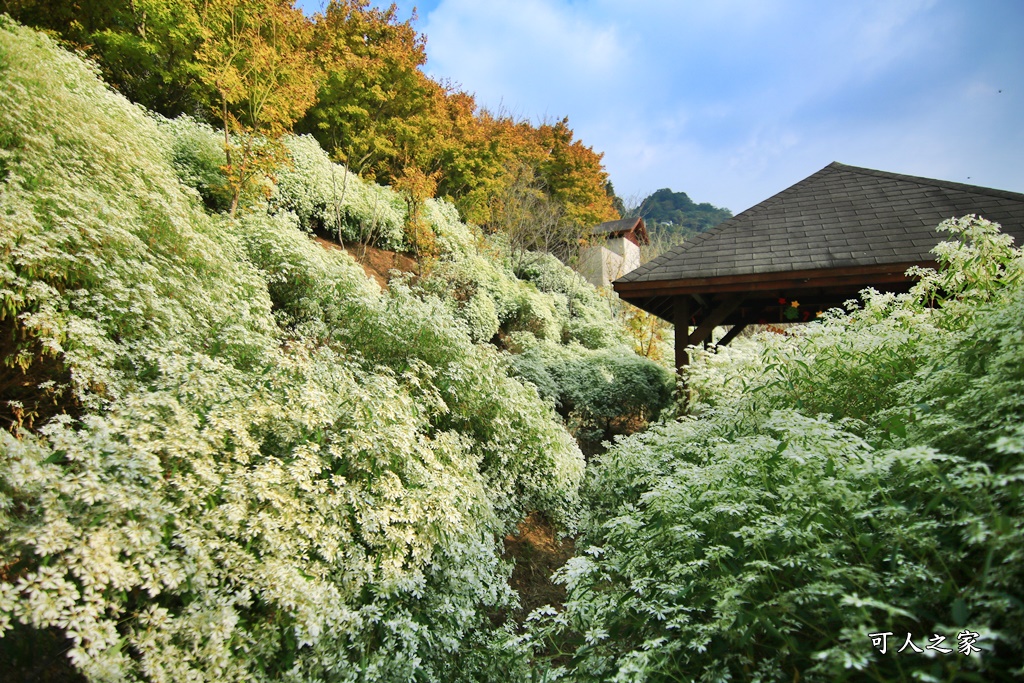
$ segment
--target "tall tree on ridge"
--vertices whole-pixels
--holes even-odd
[[[365,178],[388,184],[401,177],[423,135],[423,129],[431,107],[431,86],[438,87],[417,68],[426,62],[425,41],[408,22],[398,22],[394,5],[387,10],[370,8],[368,0],[331,0],[323,13],[315,16],[312,50],[325,77],[319,89],[317,102],[297,125],[298,131],[311,133],[331,155]]]

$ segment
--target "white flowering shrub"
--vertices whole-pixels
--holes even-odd
[[[563,346],[549,342],[539,341],[528,345],[521,353],[507,356],[512,373],[535,386],[541,396],[555,405],[579,440],[596,444],[617,434],[628,433],[658,417],[671,404],[674,375],[659,364],[637,355],[626,346],[592,350],[575,343]]]
[[[538,338],[561,344],[579,343],[590,350],[625,346],[625,336],[621,325],[613,316],[607,300],[577,273],[550,254],[524,252],[512,257],[506,243],[497,235],[484,239],[469,226],[458,221],[453,205],[432,200],[430,213],[439,244],[443,245],[442,255],[419,288],[445,300],[456,317],[463,321],[475,341],[490,341],[499,330],[503,338],[514,333],[527,332]]]
[[[500,328],[500,323],[494,301],[486,292],[479,292],[457,309],[461,318],[465,321],[470,337],[477,342],[483,342],[491,340],[498,332]]]
[[[235,234],[240,246],[265,283],[277,324],[295,336],[323,340],[330,339],[331,330],[351,311],[362,311],[374,306],[380,295],[377,285],[363,276],[365,271],[347,255],[337,250],[326,250],[305,237],[294,214],[282,213],[271,215],[254,212],[243,216],[236,224],[224,220],[224,230]]]
[[[689,377],[695,401],[691,413],[621,441],[592,465],[586,491],[581,551],[559,574],[569,593],[563,613],[536,615],[533,639],[551,638],[572,655],[551,673],[575,681],[766,680],[1010,680],[1024,675],[1024,608],[1018,598],[1024,588],[1024,483],[1024,338],[1024,258],[991,223],[971,216],[942,224],[954,237],[935,251],[941,266],[905,297],[867,293],[865,305],[847,315],[833,313],[786,336],[769,334],[725,354],[698,354]],[[982,648],[963,655],[965,641]]]
[[[308,230],[323,230],[346,241],[371,243],[383,249],[400,250],[404,247],[404,227],[407,211],[404,199],[391,189],[364,180],[341,165],[333,162],[312,136],[285,136],[284,140],[291,161],[277,171],[274,192],[271,198],[271,207],[291,211],[297,215],[303,227]]]
[[[334,331],[338,342],[356,349],[368,366],[386,367],[400,373],[417,373],[416,387],[424,393],[423,404],[436,406],[432,422],[437,429],[453,430],[470,438],[470,445],[489,486],[491,499],[507,524],[513,524],[529,509],[547,510],[558,524],[571,529],[576,512],[576,488],[582,476],[583,464],[580,452],[565,429],[554,422],[552,409],[538,400],[534,391],[507,376],[494,348],[472,344],[463,327],[455,324],[443,302],[393,280],[388,297],[369,316],[353,310]]]
[[[3,406],[13,421],[0,435],[0,662],[31,665],[33,634],[56,632],[68,645],[52,652],[90,680],[480,681],[524,670],[526,647],[488,616],[514,603],[499,540],[529,509],[543,510],[569,528],[578,512],[577,488],[583,472],[582,455],[547,403],[506,373],[496,351],[475,345],[439,299],[417,296],[401,282],[382,294],[346,254],[320,248],[301,230],[299,205],[248,210],[239,220],[207,215],[187,185],[190,160],[176,167],[172,150],[201,127],[191,122],[158,123],[101,84],[91,69],[44,38],[0,18],[0,319],[3,383],[58,404],[55,416],[29,415],[27,404]]]
[[[494,342],[507,350],[510,373],[535,386],[539,394],[560,412],[574,437],[588,449],[599,449],[603,440],[638,429],[661,412],[670,402],[674,374],[657,364],[636,355],[626,344],[622,328],[611,312],[608,301],[576,273],[549,254],[518,253],[513,260],[500,238],[485,240],[458,221],[450,205],[437,203],[435,209],[446,205],[452,211],[445,217],[434,213],[439,241],[455,245],[434,264],[427,277],[418,282],[415,289],[421,296],[434,297],[463,325],[473,342]]]
[[[541,339],[551,340],[557,342],[562,339],[563,323],[568,315],[564,300],[547,295],[536,288],[532,283],[526,282],[517,291],[505,328],[509,331],[526,331]]]
[[[472,252],[466,256],[444,255],[433,266],[428,277],[419,282],[418,291],[439,298],[454,316],[464,324],[471,338],[478,343],[490,342],[501,327],[498,308],[490,293],[490,281],[496,279],[504,281],[510,278],[509,286],[515,287],[517,283],[506,274],[499,272],[497,268],[481,255]]]
[[[160,141],[165,143],[167,155],[181,182],[199,193],[208,209],[217,212],[226,212],[230,209],[231,197],[223,167],[226,163],[223,133],[213,129],[210,125],[183,115],[175,119],[169,119],[153,114],[163,133]]]
[[[455,435],[423,439],[424,424],[415,420],[415,401],[389,376],[366,377],[322,349],[298,352],[258,380],[202,357],[163,369],[160,385],[120,403],[103,417],[88,417],[81,426],[51,423],[39,436],[3,437],[5,488],[38,519],[5,519],[5,561],[22,568],[4,589],[2,613],[36,627],[63,626],[75,644],[72,660],[88,676],[104,679],[103,670],[161,680],[246,678],[262,667],[267,674],[364,680],[400,680],[426,667],[418,661],[457,656],[460,635],[477,625],[479,604],[503,605],[508,591],[491,536],[499,529],[463,442]],[[427,633],[417,621],[435,624]]]
[[[482,237],[477,229],[460,220],[457,208],[452,203],[439,199],[432,198],[425,201],[423,212],[424,218],[431,227],[436,237],[436,243],[440,253],[445,255],[454,260],[471,257],[477,254],[479,247],[483,245]]]
[[[551,254],[538,253],[525,255],[516,265],[515,272],[517,276],[536,285],[540,291],[560,296],[562,309],[565,313],[563,336],[567,341],[577,342],[590,349],[597,349],[628,345],[621,324],[609,324],[612,313],[607,299],[578,273],[563,264]]]

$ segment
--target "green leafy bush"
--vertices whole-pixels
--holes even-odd
[[[231,199],[227,178],[223,170],[226,160],[223,135],[209,125],[195,120],[187,116],[181,116],[175,119],[166,119],[154,115],[163,132],[167,142],[169,159],[181,182],[197,191],[208,209],[215,212],[229,211]]]
[[[508,361],[513,372],[536,387],[541,396],[556,406],[578,438],[588,442],[599,442],[616,434],[629,433],[657,417],[671,403],[674,375],[660,365],[637,355],[627,347],[592,350],[576,344],[561,346],[548,342],[534,342],[519,354],[509,356]]]
[[[567,267],[549,253],[525,253],[516,262],[514,272],[520,278],[535,285],[539,290],[556,296],[565,319],[562,335],[564,342],[577,342],[590,349],[608,348],[627,344],[620,324],[609,323],[612,315],[609,303],[601,293],[582,278],[580,274]]]
[[[616,434],[635,431],[669,404],[674,378],[670,371],[637,355],[626,345],[622,328],[612,314],[607,300],[578,274],[549,254],[517,253],[514,258],[499,238],[485,239],[458,220],[451,205],[435,201],[432,211],[434,229],[447,250],[414,289],[422,297],[436,297],[463,326],[475,342],[496,341],[508,351],[507,362],[512,374],[533,384],[544,399],[556,406],[576,438],[590,448],[599,448],[601,441]]]
[[[622,441],[593,464],[586,489],[583,552],[559,574],[570,594],[563,613],[537,616],[536,638],[554,636],[571,644],[571,668],[556,671],[576,681],[747,680],[1001,680],[1024,675],[1021,607],[1024,500],[1022,455],[1024,282],[1020,276],[1023,258],[989,222],[971,217],[942,224],[955,238],[935,250],[942,266],[905,297],[867,293],[865,305],[845,316],[835,312],[789,336],[768,335],[720,356],[697,353],[690,380],[696,400],[693,413]],[[977,633],[982,651],[966,656],[957,651],[960,634]],[[945,637],[949,655],[926,649],[935,633]],[[886,654],[871,643],[877,633],[889,633]],[[904,647],[908,632],[921,654]]]

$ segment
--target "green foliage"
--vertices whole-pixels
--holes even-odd
[[[511,258],[499,240],[487,240],[459,221],[450,204],[434,202],[429,213],[439,241],[446,251],[412,290],[417,296],[441,306],[461,323],[473,342],[492,342],[505,348],[508,367],[514,375],[536,386],[541,396],[557,407],[577,440],[594,447],[613,434],[636,430],[668,404],[672,377],[667,370],[634,354],[624,343],[621,329],[610,313],[606,299],[580,277],[549,254],[532,254],[523,259]],[[439,346],[439,354],[453,353],[450,341]],[[392,290],[402,292],[401,286],[392,281]],[[383,348],[393,341],[381,341],[374,344]]]
[[[560,311],[564,311],[562,338],[567,342],[577,342],[590,349],[596,349],[623,345],[625,339],[621,327],[612,321],[609,303],[606,298],[582,278],[580,274],[564,265],[549,253],[531,253],[521,255],[513,261],[513,270],[517,277],[533,284],[542,292],[548,293],[556,297]]]
[[[669,405],[674,381],[673,374],[658,364],[634,354],[630,348],[622,346],[592,350],[576,344],[561,346],[549,343],[532,343],[522,353],[508,357],[513,372],[535,386],[542,397],[554,403],[579,439],[588,442],[599,442],[615,434],[628,433],[650,420],[654,420]]]
[[[790,405],[808,414],[828,413],[834,416],[864,421],[873,415],[899,403],[899,384],[913,377],[924,357],[926,340],[939,332],[929,314],[907,295],[880,294],[869,290],[863,293],[863,305],[852,315],[857,324],[871,329],[871,334],[850,334],[850,318],[833,312],[815,324],[793,328],[791,333],[801,340],[796,351],[786,336],[777,334],[765,341],[761,361],[767,380],[759,390],[769,404]]]
[[[367,181],[394,184],[404,178],[430,177],[431,183],[418,185],[457,205],[464,219],[499,229],[511,219],[507,191],[516,185],[516,168],[527,168],[540,196],[538,216],[556,215],[559,246],[574,247],[576,238],[594,224],[617,217],[599,154],[576,139],[566,119],[538,125],[479,109],[473,96],[424,74],[426,37],[415,30],[412,20],[398,21],[396,8],[378,8],[367,0],[330,0],[309,18],[289,0],[92,0],[5,0],[0,7],[22,23],[48,31],[70,46],[87,54],[113,89],[153,111],[169,117],[184,115],[223,125],[224,179],[230,207],[257,198],[282,161],[282,149],[275,142],[283,132],[311,133],[334,159]],[[424,223],[414,219],[412,233],[428,241]]]
[[[400,283],[382,294],[345,253],[321,249],[300,227],[293,211],[252,209],[238,219],[204,213],[196,193],[215,182],[207,128],[190,121],[157,122],[102,85],[90,69],[44,37],[5,22],[0,27],[0,130],[3,189],[0,195],[0,320],[4,333],[2,381],[36,382],[49,361],[59,363],[66,373],[33,385],[37,395],[61,400],[62,415],[0,436],[0,656],[23,634],[51,630],[70,639],[69,662],[90,680],[330,680],[334,681],[485,680],[523,664],[524,649],[486,615],[513,604],[499,538],[530,508],[542,509],[569,528],[576,513],[583,457],[549,406],[505,372],[496,351],[474,344],[440,299],[415,293]]]
[[[951,333],[938,338],[929,349],[930,362],[923,364],[913,380],[901,386],[901,402],[915,407],[911,432],[947,452],[968,456],[987,452],[989,462],[1003,472],[1015,464],[1016,458],[1003,459],[992,447],[1018,426],[1024,410],[1024,365],[1021,361],[1024,307],[1024,260],[1012,245],[1012,237],[998,233],[998,226],[970,216],[940,225],[959,239],[941,244],[935,255],[942,266],[939,271],[924,272],[915,294],[925,301],[938,303],[949,312],[939,323]]]
[[[332,0],[315,19],[314,51],[326,75],[314,105],[299,125],[299,130],[314,136],[327,151],[361,176],[390,185],[401,176],[404,166],[423,154],[420,150],[431,145],[435,113],[431,93],[438,86],[418,70],[426,61],[425,38],[416,32],[409,21],[398,22],[395,8],[377,9],[364,0]]]
[[[230,212],[233,217],[241,200],[252,194],[282,161],[282,150],[279,140],[316,100],[316,91],[322,75],[309,56],[312,28],[300,9],[289,0],[207,0],[196,7],[202,38],[196,52],[202,83],[216,94],[214,110],[221,123],[224,136],[225,163],[223,167],[231,195]]]
[[[835,311],[787,336],[769,334],[720,354],[696,353],[689,380],[695,398],[691,414],[622,441],[594,463],[586,486],[583,552],[559,574],[570,594],[562,614],[537,615],[533,638],[556,637],[572,645],[571,670],[558,669],[567,681],[741,680],[1003,680],[1024,675],[1021,604],[1024,501],[1022,454],[1024,282],[1019,275],[1024,259],[988,221],[969,217],[942,224],[955,238],[935,250],[942,269],[925,275],[912,295],[866,294],[865,305],[845,316]],[[897,653],[909,632],[920,649],[936,634],[945,635],[951,654]],[[956,651],[958,633],[978,632],[983,652],[969,657]],[[873,648],[869,633],[890,632],[886,655]]]
[[[663,230],[676,233],[696,233],[703,232],[732,217],[731,210],[717,207],[705,202],[698,204],[692,201],[685,192],[674,192],[667,188],[656,191],[641,202],[637,212],[650,223],[659,224]]]
[[[7,0],[1,7],[20,23],[49,31],[76,48],[85,51],[98,65],[105,81],[131,100],[165,116],[174,117],[183,114],[203,116],[207,113],[211,94],[201,83],[201,68],[196,57],[202,33],[195,3],[178,0],[134,0],[128,3],[105,0],[84,0],[73,2],[62,0]]]
[[[669,404],[674,375],[660,365],[636,355],[625,343],[622,329],[611,315],[607,300],[582,278],[549,254],[529,254],[510,257],[497,240],[484,243],[490,259],[472,249],[473,238],[455,221],[435,221],[440,241],[459,244],[458,250],[443,257],[416,287],[422,294],[437,297],[452,314],[463,323],[472,340],[479,342],[496,341],[510,351],[506,359],[513,374],[537,387],[538,393],[557,408],[578,440],[592,448],[614,434],[635,431]]]
[[[622,330],[611,316],[606,300],[578,274],[549,254],[537,253],[510,255],[508,247],[498,238],[485,239],[460,222],[449,204],[434,201],[428,212],[443,253],[427,277],[418,286],[420,290],[442,298],[458,319],[465,322],[475,341],[491,341],[496,334],[503,338],[518,332],[527,332],[537,338],[550,340],[556,343],[581,343],[589,348],[603,348],[622,344]]]
[[[222,136],[209,125],[183,115],[174,119],[157,118],[157,122],[163,130],[168,144],[168,158],[181,182],[197,191],[208,209],[214,212],[229,211],[231,199],[226,175],[222,169],[226,162]]]

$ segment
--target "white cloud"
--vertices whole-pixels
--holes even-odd
[[[1024,48],[1011,38],[1024,28],[1023,12],[1002,5],[943,3],[932,0],[872,0],[856,3],[822,3],[818,0],[718,0],[711,2],[652,0],[526,0],[521,1],[441,0],[418,27],[428,35],[429,72],[458,82],[489,108],[502,103],[515,114],[535,120],[567,116],[578,137],[601,153],[617,190],[624,196],[670,187],[739,212],[835,160],[856,165],[1024,190],[1024,172],[1017,161],[1024,152],[1024,133],[1016,122],[1024,97],[1011,91],[1022,79]]]

